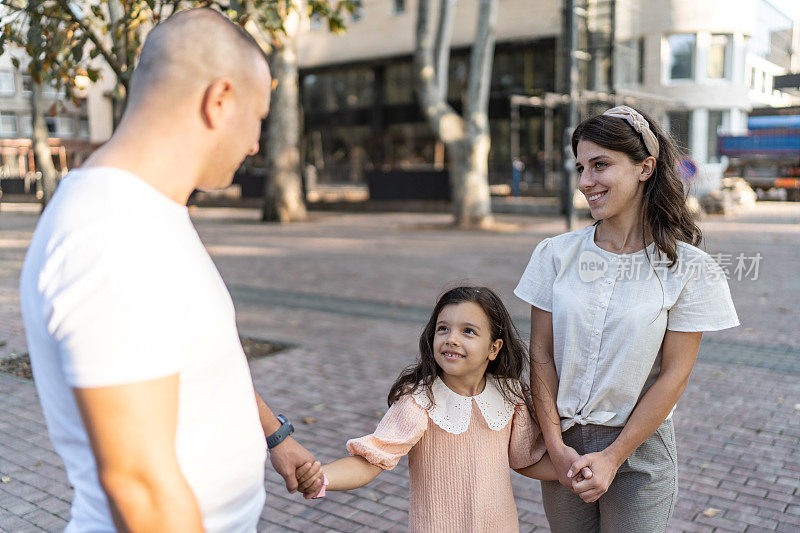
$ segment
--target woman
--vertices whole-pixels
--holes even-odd
[[[710,256],[698,248],[702,237],[685,204],[685,191],[678,172],[679,153],[669,138],[653,120],[628,106],[620,106],[580,123],[571,139],[579,175],[579,189],[587,198],[595,225],[543,240],[536,248],[514,293],[531,305],[531,378],[536,412],[559,482],[542,482],[544,508],[553,532],[598,531],[648,532],[664,531],[674,507],[677,491],[677,461],[671,413],[687,384],[699,350],[702,332],[734,327],[739,324],[724,275]],[[592,479],[580,480],[573,475],[586,465],[593,471]]]

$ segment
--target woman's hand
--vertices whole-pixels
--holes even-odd
[[[607,491],[623,461],[619,461],[606,451],[582,455],[571,465],[567,474],[571,481],[570,487],[583,501],[588,503],[596,501]],[[591,469],[593,475],[589,478],[580,474],[587,468]]]
[[[554,451],[547,450],[554,467],[560,483],[571,490],[573,490],[573,484],[575,480],[591,479],[593,476],[592,470],[588,467],[578,470],[578,475],[574,478],[569,473],[570,469],[581,457],[573,448],[563,444]]]

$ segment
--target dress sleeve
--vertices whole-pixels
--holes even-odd
[[[517,404],[512,420],[511,435],[509,445],[509,466],[515,469],[527,467],[539,461],[546,452],[546,446],[538,424],[530,415],[527,408],[524,404]]]
[[[539,243],[534,250],[527,266],[519,282],[514,291],[515,295],[531,305],[548,312],[552,312],[553,286],[557,274],[553,254],[553,247],[550,238],[546,238]]]
[[[374,433],[355,439],[349,440],[346,444],[349,454],[362,456],[369,462],[385,470],[394,469],[401,457],[407,454],[423,435],[428,425],[428,413],[416,403],[410,395],[405,395],[392,405],[379,423]]]
[[[688,273],[688,279],[672,308],[668,312],[667,329],[675,331],[692,332],[714,331],[734,327],[740,324],[731,296],[725,273],[717,264],[712,257],[706,254],[697,263],[697,267]]]

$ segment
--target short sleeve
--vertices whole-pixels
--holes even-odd
[[[514,469],[524,468],[538,462],[546,452],[546,446],[538,424],[530,415],[527,408],[524,404],[517,404],[512,420],[511,435],[509,445],[509,466]]]
[[[423,435],[428,425],[428,413],[414,401],[410,395],[405,395],[392,405],[379,423],[374,433],[355,439],[349,440],[346,444],[349,454],[362,456],[369,462],[385,470],[393,469],[402,457],[407,454]]]
[[[103,228],[72,249],[81,252],[65,253],[54,274],[43,277],[49,280],[43,289],[48,331],[56,342],[60,361],[67,381],[71,387],[82,388],[119,385],[150,380],[178,373],[181,367],[187,337],[182,329],[182,318],[187,315],[175,284],[180,284],[180,277],[171,272],[170,258],[175,251],[157,234],[140,227],[135,229]]]
[[[550,238],[546,238],[539,243],[534,250],[527,266],[519,282],[514,291],[515,295],[531,305],[548,312],[552,312],[553,288],[557,273],[553,255],[553,246]]]
[[[715,331],[734,327],[740,324],[731,296],[725,273],[713,259],[706,254],[701,261],[697,262],[698,267],[687,271],[688,280],[681,291],[674,305],[668,312],[667,329],[672,331],[695,332]]]

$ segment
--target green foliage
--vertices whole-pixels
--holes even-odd
[[[115,74],[117,82],[114,93],[124,99],[135,64],[149,28],[180,10],[193,7],[209,7],[220,10],[243,27],[251,21],[279,47],[285,22],[292,12],[305,5],[307,15],[327,19],[330,30],[337,33],[345,30],[346,14],[354,12],[357,6],[356,0],[305,0],[304,5],[295,0],[93,0],[78,2],[67,0],[0,0],[0,55],[7,52],[10,45],[23,49],[30,59],[25,68],[34,80],[66,88],[69,94],[73,94],[80,80],[95,82],[99,79],[98,59],[102,59]],[[11,61],[18,70],[21,64],[16,57]]]

